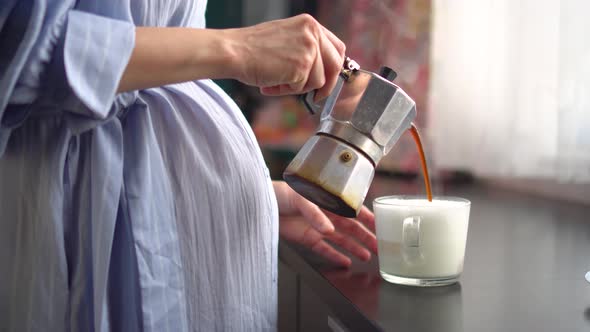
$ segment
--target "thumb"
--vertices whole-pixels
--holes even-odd
[[[322,210],[316,205],[312,203],[303,197],[299,195],[298,199],[296,200],[295,204],[302,215],[310,224],[314,228],[318,231],[323,234],[329,234],[335,231],[334,226],[330,220]]]

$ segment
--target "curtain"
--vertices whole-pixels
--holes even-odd
[[[433,0],[430,97],[429,104],[428,133],[433,163],[440,169],[465,169],[484,177],[539,178],[571,183],[590,183],[590,18],[590,1],[584,0],[475,0]]]

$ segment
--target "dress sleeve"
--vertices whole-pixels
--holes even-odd
[[[104,120],[111,115],[118,85],[134,46],[135,27],[132,23],[74,9],[75,0],[3,0],[0,4],[0,84],[0,157],[3,152],[11,131],[22,123],[31,112],[40,107],[75,113],[93,120]]]

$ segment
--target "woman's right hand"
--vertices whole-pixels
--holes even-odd
[[[345,44],[308,14],[304,14],[290,18],[267,22],[250,27],[237,29],[225,30],[234,53],[234,66],[235,78],[246,84],[260,87],[261,92],[266,95],[274,95],[301,94],[317,89],[316,99],[322,99],[328,96],[335,85],[344,61],[345,51]]]

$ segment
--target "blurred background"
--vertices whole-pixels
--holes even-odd
[[[209,0],[207,15],[208,26],[214,28],[240,27],[308,12],[347,44],[347,54],[367,70],[377,71],[382,64],[399,72],[395,82],[417,102],[417,123],[422,132],[435,192],[445,182],[483,181],[519,190],[590,204],[590,40],[587,36],[590,26],[586,13],[590,12],[590,2],[583,0],[550,1],[462,0]],[[273,178],[279,179],[285,167],[303,144],[315,131],[319,119],[310,115],[294,97],[264,98],[256,89],[228,80],[218,82],[237,102],[251,124],[260,143]],[[404,135],[379,166],[379,173],[412,183],[422,181],[418,155],[410,135]],[[391,193],[401,193],[403,188],[391,188]]]

